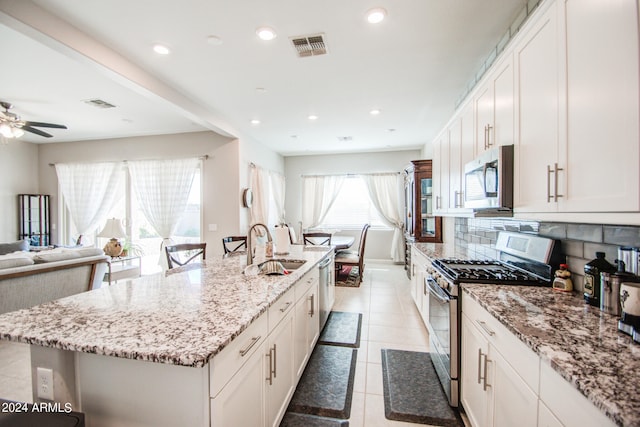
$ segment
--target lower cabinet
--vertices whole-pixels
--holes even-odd
[[[319,336],[319,320],[318,285],[317,280],[297,302],[295,308],[295,322],[294,369],[296,381],[300,378],[304,370]]]
[[[266,401],[267,425],[277,427],[283,417],[295,387],[294,377],[293,348],[294,336],[295,332],[294,323],[295,318],[291,310],[275,328],[269,336],[266,347]]]
[[[428,259],[420,252],[412,248],[411,263],[411,293],[417,308],[425,325],[428,325],[428,312],[429,308],[428,301],[428,292],[425,285],[424,280],[427,273],[427,267],[429,263]]]

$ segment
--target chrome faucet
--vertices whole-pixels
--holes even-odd
[[[252,242],[252,237],[251,239],[252,232],[256,227],[261,226],[266,230],[268,242],[272,242],[272,237],[267,226],[261,223],[255,223],[249,228],[247,235],[247,266],[252,265],[253,261]]]

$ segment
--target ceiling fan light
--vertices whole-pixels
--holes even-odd
[[[12,138],[13,136],[12,128],[7,123],[3,123],[1,124],[0,125],[0,135],[1,135],[6,138]]]
[[[19,138],[24,135],[24,131],[22,129],[18,128],[13,128],[12,133],[14,138]]]

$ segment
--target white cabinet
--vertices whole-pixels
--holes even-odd
[[[449,203],[449,131],[445,129],[433,144],[433,158],[432,165],[433,171],[432,173],[433,183],[434,215],[446,213]]]
[[[277,427],[282,419],[294,390],[295,385],[294,378],[293,347],[295,330],[294,325],[294,314],[291,306],[286,312],[280,321],[270,334],[265,347],[266,391],[266,404],[267,426]]]
[[[462,337],[461,362],[462,373],[461,402],[473,427],[510,427],[514,426],[527,427],[536,427],[538,407],[537,386],[539,375],[539,358],[475,301],[463,293]]]
[[[464,207],[464,165],[474,158],[475,127],[473,103],[467,102],[461,108],[449,127],[449,187],[448,212],[454,212]]]
[[[547,9],[531,23],[514,50],[518,92],[517,101],[519,138],[516,151],[515,213],[623,212],[640,212],[640,104],[638,28],[638,2],[622,1],[613,4],[596,0],[558,0],[548,4]]]
[[[294,369],[296,381],[302,374],[319,335],[319,325],[318,282],[317,277],[309,287],[305,287],[304,292],[296,303],[295,309],[295,330],[294,353]]]
[[[475,154],[476,156],[484,151],[497,146],[513,144],[515,136],[514,93],[514,74],[512,58],[512,53],[508,50],[491,70],[483,85],[478,91],[478,95],[474,98],[476,117]]]
[[[265,398],[265,384],[264,357],[262,351],[255,351],[248,359],[241,369],[211,402],[211,418],[213,427],[236,426],[265,426],[265,410],[264,406]]]
[[[537,17],[518,44],[514,47],[514,59],[519,91],[517,101],[519,137],[515,153],[514,211],[539,212],[555,211],[557,207],[554,199],[558,199],[561,191],[558,181],[565,168],[564,160],[558,159],[558,149],[562,132],[560,120],[561,65],[564,61],[559,34],[559,21],[554,3],[542,15]]]
[[[623,211],[636,212],[640,210],[640,160],[639,57],[638,32],[638,2],[631,0],[611,2],[599,0],[561,0],[565,7],[567,67],[567,136],[566,147],[561,147],[561,155],[566,157],[566,181],[562,187],[566,197],[559,200],[561,210],[574,212]]]
[[[430,264],[427,258],[419,251],[412,247],[411,262],[411,273],[412,271],[411,280],[412,296],[425,325],[428,324],[428,312],[429,308],[428,299],[428,293],[424,281],[427,272],[427,268]]]

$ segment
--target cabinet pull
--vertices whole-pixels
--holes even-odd
[[[311,307],[310,311],[309,312],[309,316],[312,317],[315,315],[315,294],[311,294],[309,298],[310,299]]]
[[[480,384],[483,378],[482,377],[482,371],[481,367],[482,363],[482,359],[483,353],[482,355],[482,351],[479,347],[478,352],[478,356],[477,375],[477,383]]]
[[[547,203],[550,203],[552,198],[551,191],[550,178],[551,174],[555,171],[552,171],[550,165],[547,165]]]
[[[269,353],[266,355],[269,359],[269,376],[265,379],[269,382],[269,386],[273,384],[273,368],[272,366],[273,362],[273,358],[272,353],[273,349],[269,348]]]
[[[283,306],[285,307],[280,308],[280,310],[283,314],[285,312],[292,303],[293,302],[288,302]]]
[[[260,334],[259,336],[255,337],[252,338],[250,343],[245,348],[240,350],[239,353],[241,357],[243,357],[250,351],[252,347],[254,347],[257,342],[261,339],[261,338]]]
[[[491,142],[491,129],[493,129],[493,127],[489,124],[487,124],[485,128],[485,149],[489,149],[493,144]]]
[[[475,320],[481,328],[490,336],[494,336],[495,334],[495,332],[488,327],[486,323],[487,322]]]
[[[277,352],[276,345],[274,342],[273,349],[273,368],[272,372],[273,374],[273,378],[276,378],[277,376]],[[485,368],[486,370],[486,365]]]
[[[560,171],[564,171],[564,169],[558,167],[558,163],[555,163],[554,168],[554,201],[557,202],[559,197],[560,198],[564,196],[559,194],[558,193],[558,172]]]
[[[491,362],[488,358],[486,354],[485,357],[484,369],[483,387],[483,391],[486,391],[488,387],[491,387],[491,383],[490,385],[487,381],[488,366],[488,363]]]

